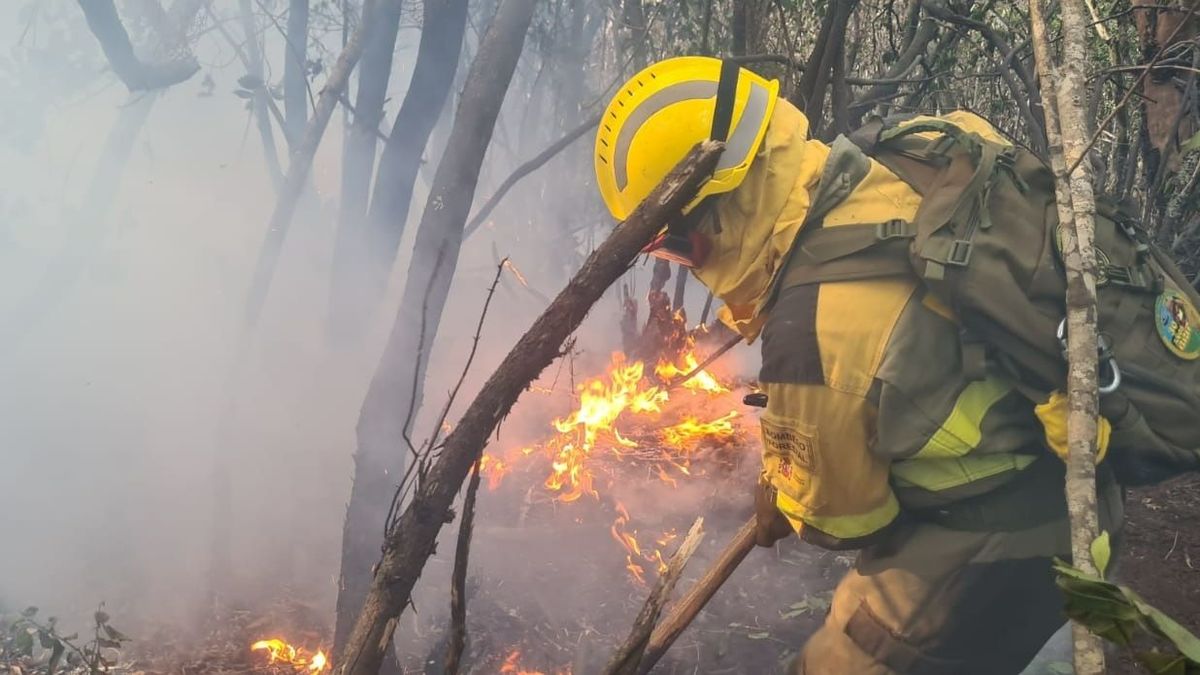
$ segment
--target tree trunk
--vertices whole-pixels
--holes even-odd
[[[1098,574],[1089,547],[1099,533],[1096,505],[1095,464],[1095,443],[1098,417],[1095,252],[1093,244],[1095,209],[1090,162],[1080,161],[1088,145],[1090,125],[1086,118],[1086,16],[1081,0],[1062,0],[1062,59],[1055,69],[1040,0],[1030,3],[1035,56],[1044,91],[1043,101],[1052,167],[1056,176],[1057,210],[1063,233],[1067,288],[1066,306],[1067,310],[1068,354],[1067,392],[1069,398],[1066,497],[1071,523],[1071,544],[1073,564],[1088,573]],[[1080,624],[1073,624],[1075,672],[1079,675],[1101,675],[1105,670],[1101,640]],[[1067,168],[1077,165],[1070,176]]]
[[[383,111],[392,65],[401,13],[400,2],[385,8],[374,24],[366,27],[365,44],[359,74],[353,122],[347,131],[344,145],[338,233],[335,246],[331,284],[328,334],[336,339],[358,332],[368,319],[368,308],[359,305],[364,284],[360,281],[369,252],[365,226],[365,217],[376,157],[378,129],[384,115]]]
[[[332,69],[318,98],[313,118],[306,125],[303,135],[292,149],[286,178],[277,199],[257,261],[246,304],[245,319],[247,327],[255,325],[264,302],[289,228],[323,134],[364,48],[364,27],[371,25],[380,9],[399,4],[401,0],[365,0],[360,24],[354,31]]]
[[[254,115],[262,144],[268,173],[277,193],[281,189],[283,182],[283,172],[279,159],[269,112],[270,94],[266,85],[262,47],[259,41],[258,29],[253,13],[250,0],[240,0],[240,7],[243,30],[245,36],[244,49],[248,74],[257,81],[254,90]]]
[[[422,155],[452,87],[462,45],[468,6],[467,0],[426,0],[423,11],[423,26],[412,77],[381,156],[367,218],[366,234],[370,256],[359,263],[369,277],[359,292],[362,299],[359,304],[373,309],[381,298],[407,222],[414,186],[422,161]]]
[[[284,76],[284,110],[287,127],[287,137],[292,144],[300,142],[306,127],[308,103],[308,79],[307,56],[309,17],[309,0],[290,0],[286,26]]]
[[[187,80],[199,70],[199,65],[191,55],[184,49],[185,56],[157,64],[143,63],[136,55],[127,32],[119,16],[113,0],[78,0],[90,30],[97,39],[113,71],[131,91],[159,89]]]
[[[456,266],[459,249],[482,161],[524,42],[536,0],[505,0],[500,6],[472,64],[456,114],[450,140],[439,166],[418,230],[400,307],[379,365],[368,390],[358,422],[354,480],[344,528],[335,649],[343,647],[370,586],[370,566],[378,557],[378,540],[395,486],[404,467],[405,427],[420,407],[422,386],[429,347],[435,337]]]
[[[368,594],[347,643],[334,659],[336,675],[375,675],[399,615],[409,603],[413,587],[435,545],[441,527],[452,518],[451,508],[472,464],[477,461],[487,441],[524,389],[561,354],[562,346],[607,288],[626,272],[645,245],[691,198],[716,165],[722,145],[708,140],[698,145],[631,215],[588,258],[580,270],[514,346],[465,411],[452,432],[446,436],[436,459],[420,474],[413,497],[385,536],[383,556],[373,577]],[[534,0],[505,0],[499,15],[522,12],[527,25]],[[469,78],[463,108],[475,100]],[[486,36],[480,54],[490,52]],[[465,207],[458,208],[458,218],[465,218]],[[385,412],[396,417],[394,409]]]

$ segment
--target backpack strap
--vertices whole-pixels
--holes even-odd
[[[857,143],[842,134],[832,144],[818,186],[813,195],[810,210],[777,278],[775,293],[787,288],[830,281],[844,281],[910,274],[911,270],[907,255],[908,241],[917,235],[915,225],[899,219],[878,223],[849,224],[826,228],[822,221],[830,211],[845,200],[869,173],[871,165],[870,160]]]

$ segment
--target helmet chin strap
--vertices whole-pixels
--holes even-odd
[[[648,247],[654,255],[688,267],[697,267],[703,264],[709,249],[708,240],[694,229],[711,204],[713,196],[708,196],[688,213],[668,224],[667,231]],[[727,140],[732,122],[741,65],[730,59],[723,59],[716,93],[714,110],[709,139],[723,142]]]

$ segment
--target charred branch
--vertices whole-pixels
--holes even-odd
[[[454,498],[487,441],[522,392],[561,352],[562,346],[600,297],[628,268],[644,246],[692,198],[701,183],[711,174],[723,146],[707,141],[692,151],[613,234],[594,250],[580,270],[514,346],[466,410],[456,428],[446,437],[439,455],[416,487],[416,492],[385,541],[383,557],[374,574],[371,589],[342,655],[335,661],[338,675],[372,675],[377,672],[397,617],[409,603],[412,589],[434,547],[439,530],[449,519]]]

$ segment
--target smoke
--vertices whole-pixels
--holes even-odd
[[[244,70],[218,32],[208,30],[194,48],[203,69],[195,78],[159,94],[128,95],[109,72],[73,1],[45,0],[0,8],[0,84],[0,325],[0,611],[33,604],[75,626],[102,601],[118,621],[190,624],[217,592],[228,603],[248,605],[278,596],[297,598],[330,616],[336,594],[342,519],[351,481],[355,423],[398,300],[412,242],[403,242],[385,304],[361,344],[334,350],[327,344],[329,276],[334,246],[342,132],[341,112],[329,126],[259,325],[246,333],[241,308],[275,197],[250,113],[233,93]],[[506,269],[482,334],[480,351],[449,417],[451,424],[509,348],[579,265],[609,222],[591,184],[590,137],[586,136],[516,188],[465,247],[431,361],[426,403],[415,423],[415,441],[427,436],[465,362],[488,285],[501,259],[508,256],[528,286]],[[536,637],[545,625],[569,627],[580,651],[622,632],[645,590],[628,579],[623,553],[611,537],[612,503],[604,500],[559,507],[532,492],[542,477],[533,471],[481,495],[472,570],[480,621],[509,615],[512,631],[493,626],[497,636]],[[517,166],[574,126],[585,95],[580,81],[543,82],[538,60],[527,54],[509,94],[477,194],[478,204]],[[684,530],[696,514],[709,513],[710,540],[692,564],[697,572],[745,515],[756,462],[746,461],[722,480],[685,483],[675,490],[629,475],[610,492],[630,510],[640,531]],[[613,288],[581,327],[572,362],[552,365],[543,378],[560,384],[601,372],[619,342],[620,295]],[[448,528],[397,640],[411,658],[434,648],[445,604],[453,528]],[[555,415],[541,397],[524,396],[492,447],[539,439]],[[406,85],[417,33],[402,27],[388,110],[390,119]],[[417,218],[445,136],[445,121],[431,143],[410,218]],[[754,375],[754,350],[739,348],[722,360],[730,374]],[[624,281],[641,300],[650,277],[648,265],[636,267]],[[217,457],[232,458],[232,483],[227,490],[212,480]],[[270,29],[264,35],[269,62],[280,64],[285,45]],[[330,32],[313,49],[329,65],[341,36]],[[705,296],[693,281],[685,307],[694,324]],[[214,561],[227,556],[229,573],[213,579]],[[602,653],[577,656],[590,664]]]

